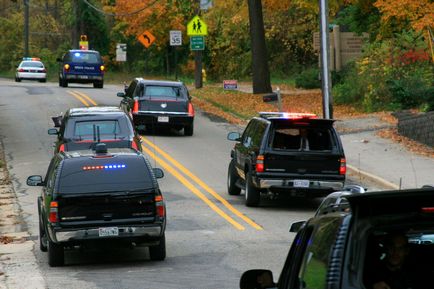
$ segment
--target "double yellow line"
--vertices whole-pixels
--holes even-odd
[[[233,218],[218,206],[197,188],[191,181],[192,181],[198,185],[223,205],[228,210],[247,224],[257,230],[263,230],[263,228],[252,220],[239,211],[227,201],[184,166],[154,144],[146,138],[142,136],[142,139],[146,145],[150,147],[151,149],[142,144],[142,149],[153,159],[168,172],[170,173],[188,189],[214,211],[238,230],[245,230],[245,226]],[[72,95],[86,106],[89,107],[89,102],[95,106],[98,104],[85,94],[77,91],[68,91],[68,93]],[[156,155],[153,151],[158,152],[163,158]],[[189,178],[188,180],[185,176]]]
[[[97,103],[93,100],[87,95],[78,91],[76,91],[68,90],[67,92],[72,95],[87,107],[91,106],[89,104],[90,102],[93,106],[97,106]]]

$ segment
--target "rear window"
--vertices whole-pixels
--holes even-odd
[[[22,62],[20,66],[23,67],[31,67],[42,68],[44,67],[42,63],[40,62]]]
[[[75,62],[89,64],[98,64],[102,62],[101,59],[100,55],[96,53],[76,52],[72,52],[67,54],[65,61],[70,62]]]
[[[145,87],[144,94],[145,97],[150,97],[148,98],[157,97],[171,98],[175,99],[183,96],[181,92],[181,87],[173,86],[154,86],[150,85]]]
[[[97,134],[98,130],[101,137],[105,137],[110,136],[111,138],[115,138],[121,134],[121,128],[118,120],[104,120],[102,121],[83,121],[75,122],[74,129],[73,138],[81,140],[93,139]]]
[[[58,184],[58,192],[61,194],[72,194],[104,192],[143,190],[154,188],[154,181],[146,163],[142,157],[125,155],[121,157],[117,156],[97,159],[92,157],[87,158],[71,159],[64,161]]]
[[[279,150],[301,150],[324,151],[328,151],[332,150],[333,146],[333,141],[331,129],[327,128],[315,128],[295,126],[277,126],[274,130],[271,136],[270,141],[270,145],[272,149]]]

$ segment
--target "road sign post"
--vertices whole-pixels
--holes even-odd
[[[202,39],[196,41],[202,41],[203,45],[198,45],[194,47],[201,48],[203,49],[194,49],[192,45],[192,38],[190,44],[191,50],[195,50],[195,87],[200,89],[203,85],[202,74],[202,51],[204,48],[204,41],[203,36],[209,35],[208,34],[207,24],[198,16],[194,16],[187,25],[187,35],[191,37],[196,37],[201,35]]]
[[[182,44],[182,32],[178,30],[171,30],[170,33],[170,45],[173,46],[174,46],[175,66],[175,79],[178,79],[177,66],[177,46],[181,46]]]
[[[147,48],[149,48],[153,42],[154,42],[156,38],[155,37],[150,31],[147,30],[137,36],[138,41]]]

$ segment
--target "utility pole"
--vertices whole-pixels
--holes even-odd
[[[329,48],[328,13],[328,0],[320,0],[320,30],[321,48],[320,52],[321,58],[321,81],[322,85],[323,105],[323,117],[327,119],[333,118],[333,111],[331,90],[331,86],[330,63],[329,64],[330,56]]]
[[[31,0],[23,0],[24,8],[24,50],[24,57],[29,57],[29,1]]]
[[[203,87],[202,74],[202,50],[195,50],[194,54],[195,64],[195,88],[201,88]],[[200,0],[197,0],[198,4],[197,15],[201,14],[200,13]]]

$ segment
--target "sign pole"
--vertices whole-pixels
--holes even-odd
[[[327,0],[320,0],[320,36],[321,44],[320,48],[321,66],[321,81],[322,85],[323,105],[323,117],[327,119],[333,118],[333,112],[331,90],[331,80],[329,66],[330,68],[329,57],[329,44],[328,21],[328,4]]]
[[[201,88],[203,87],[202,76],[202,52],[201,50],[197,50],[196,52],[195,50],[195,88]]]
[[[174,52],[175,56],[174,54],[175,60],[175,80],[178,80],[178,75],[177,64],[178,66],[177,61],[177,48],[178,47],[174,46]]]

